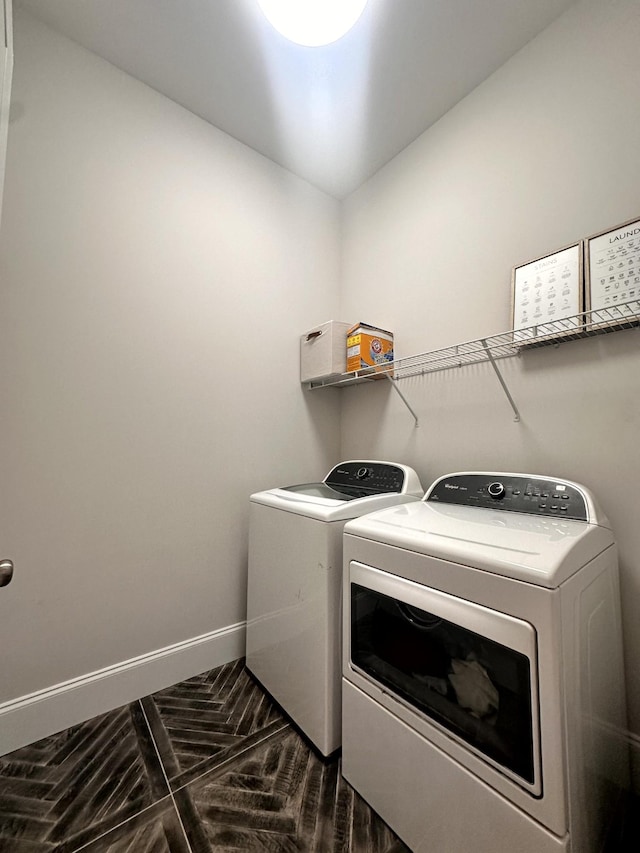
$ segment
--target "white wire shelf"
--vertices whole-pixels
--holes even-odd
[[[516,421],[520,419],[518,411],[495,361],[517,355],[526,350],[543,346],[553,345],[640,326],[640,300],[633,300],[597,310],[591,309],[569,317],[513,331],[506,332],[403,358],[396,359],[383,367],[372,367],[306,383],[308,388],[341,387],[384,379],[392,380],[394,387],[412,413],[417,423],[417,417],[395,384],[399,380],[445,370],[486,362],[491,364],[514,411]]]
[[[369,368],[323,379],[314,380],[307,384],[311,389],[341,386],[378,380],[386,376],[398,380],[415,376],[488,361],[492,358],[496,360],[517,355],[525,349],[561,343],[634,327],[640,326],[640,300],[634,300],[610,308],[587,311],[559,320],[478,339],[392,361],[382,369]]]

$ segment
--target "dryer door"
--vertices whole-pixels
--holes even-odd
[[[359,674],[381,686],[385,691],[447,735],[445,744],[453,738],[457,751],[463,746],[515,781],[536,797],[541,795],[540,750],[538,707],[536,632],[532,625],[527,622],[362,564],[350,562],[350,664]]]

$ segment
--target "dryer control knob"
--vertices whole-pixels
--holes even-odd
[[[497,499],[501,499],[505,494],[505,489],[504,485],[500,482],[495,481],[488,485],[488,492],[490,496]]]
[[[373,473],[371,469],[364,467],[360,467],[356,472],[356,477],[360,480],[365,479]]]

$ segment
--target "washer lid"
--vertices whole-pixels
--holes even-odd
[[[388,507],[408,502],[420,502],[417,496],[394,493],[377,494],[350,499],[339,497],[330,498],[300,491],[293,491],[285,489],[272,489],[251,495],[250,502],[325,522],[341,522]],[[317,486],[322,484],[308,484]]]
[[[349,522],[345,528],[346,534],[394,546],[405,550],[438,558],[549,588],[555,588],[604,550],[614,544],[612,532],[601,526],[571,519],[539,517],[484,508],[421,501],[386,509]]]
[[[341,490],[334,488],[323,482],[317,483],[308,483],[282,487],[279,491],[290,492],[299,495],[303,495],[333,501],[350,501],[364,496],[369,493],[359,490],[355,490],[349,491],[347,486]]]
[[[422,498],[423,490],[416,472],[407,466],[395,463],[373,460],[348,460],[337,465],[331,470],[322,483],[311,483],[287,486],[253,494],[250,501],[323,521],[342,521],[355,518],[369,512]]]

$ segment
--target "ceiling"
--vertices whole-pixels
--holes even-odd
[[[345,197],[423,132],[564,11],[576,0],[371,0],[355,28],[341,40],[324,48],[305,48],[289,43],[265,21],[256,0],[14,0],[14,7],[26,9],[42,21],[178,103],[225,132],[337,198]]]

